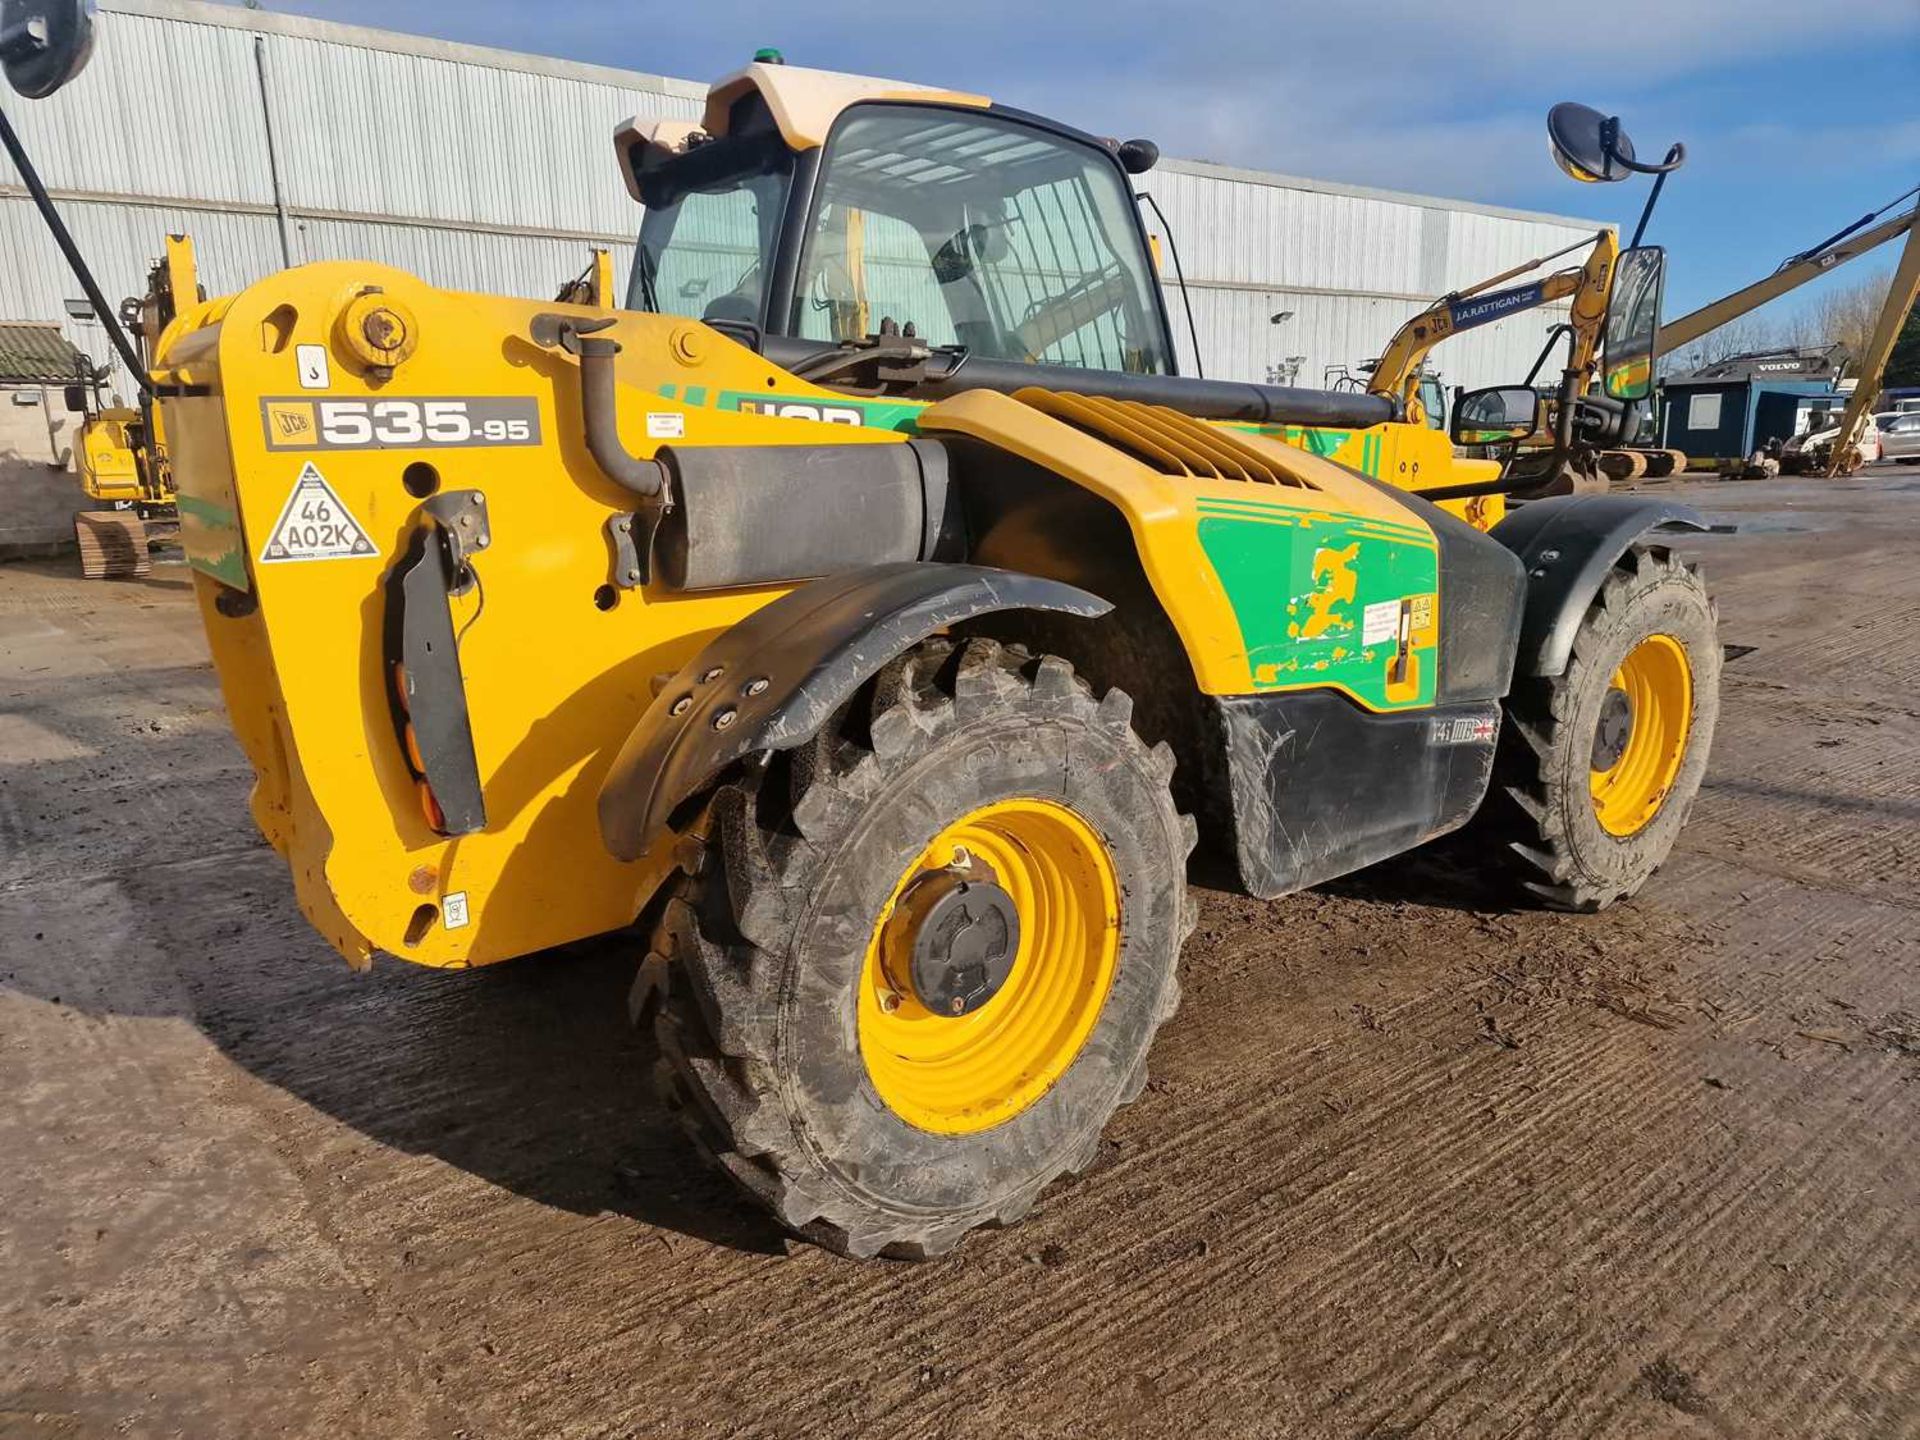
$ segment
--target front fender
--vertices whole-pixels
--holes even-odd
[[[1674,502],[1631,495],[1592,494],[1554,497],[1526,502],[1489,532],[1519,556],[1528,572],[1527,590],[1514,671],[1516,676],[1552,677],[1563,673],[1570,659],[1574,637],[1590,603],[1613,566],[1639,538],[1658,530],[1707,530],[1707,522],[1695,509]]]
[[[858,569],[801,585],[716,637],[662,688],[621,749],[597,799],[603,839],[612,855],[624,860],[639,859],[676,807],[732,764],[756,752],[792,748],[805,742],[857,688],[904,650],[942,628],[977,615],[1013,609],[1058,611],[1092,619],[1109,611],[1109,603],[1077,587],[1027,574],[972,565],[901,562]]]

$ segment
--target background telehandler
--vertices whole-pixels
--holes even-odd
[[[1713,603],[1667,533],[1702,523],[1682,507],[1625,496],[1559,496],[1500,519],[1496,464],[1463,460],[1392,398],[1182,378],[1132,186],[1156,155],[961,93],[791,67],[769,55],[713,86],[701,122],[634,121],[615,137],[619,164],[645,211],[626,309],[453,293],[370,262],[308,264],[217,299],[182,304],[141,375],[165,418],[200,611],[235,731],[256,769],[253,816],[287,861],[302,910],[354,965],[380,950],[434,966],[479,965],[634,926],[647,936],[635,1003],[657,1026],[663,1092],[700,1147],[793,1231],[852,1256],[940,1254],[977,1226],[1015,1221],[1052,1179],[1087,1166],[1111,1112],[1141,1092],[1150,1040],[1177,1004],[1176,958],[1194,919],[1186,859],[1202,839],[1250,894],[1272,898],[1382,860],[1470,823],[1516,899],[1591,910],[1637,890],[1667,855],[1702,778],[1717,714],[1720,656]],[[48,94],[85,59],[83,5],[0,0],[0,54],[17,89]],[[1603,375],[1615,399],[1644,395],[1658,315],[1655,301],[1614,319]],[[1455,433],[1517,441],[1537,424],[1533,391],[1495,388],[1461,398]],[[1487,492],[1448,511],[1420,496],[1470,482]],[[0,135],[44,203],[11,128]],[[52,205],[42,211],[85,277]]]

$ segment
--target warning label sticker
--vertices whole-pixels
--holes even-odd
[[[1393,639],[1397,635],[1401,604],[1398,599],[1368,604],[1363,611],[1362,646],[1371,646]]]
[[[261,563],[342,559],[375,556],[379,553],[314,464],[309,462],[302,467],[289,497],[259,557]]]

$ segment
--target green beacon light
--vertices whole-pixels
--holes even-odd
[[[755,63],[782,65],[786,63],[783,55],[779,49],[772,47],[764,47],[757,50],[754,54],[753,59]]]

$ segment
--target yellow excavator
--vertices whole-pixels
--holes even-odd
[[[579,275],[571,277],[558,288],[555,303],[597,307],[610,307],[618,304],[621,297],[617,290],[611,252],[603,247],[590,247],[588,264]]]
[[[1563,338],[1567,348],[1556,396],[1544,406],[1542,433],[1512,455],[1503,478],[1521,496],[1605,489],[1607,474],[1644,473],[1646,463],[1617,465],[1635,431],[1639,410],[1592,388],[1617,287],[1625,289],[1627,306],[1658,306],[1664,252],[1640,245],[1668,175],[1684,164],[1685,146],[1675,143],[1657,165],[1641,162],[1619,119],[1569,101],[1551,110],[1548,123],[1551,151],[1564,174],[1583,183],[1608,183],[1639,174],[1655,177],[1629,246],[1623,251],[1613,227],[1603,227],[1590,238],[1529,260],[1441,298],[1399,328],[1373,366],[1368,391],[1393,398],[1416,424],[1428,417],[1423,382],[1430,350],[1453,335],[1561,300],[1571,300],[1569,320],[1553,328],[1526,382],[1530,386]],[[1586,245],[1583,262],[1516,285],[1506,284]],[[1608,363],[1622,374],[1649,363],[1647,350],[1628,357],[1616,345]]]
[[[164,416],[142,382],[161,335],[179,308],[176,296],[185,293],[192,304],[200,300],[191,241],[181,234],[166,237],[165,252],[149,271],[144,296],[123,301],[118,318],[142,367],[131,373],[141,388],[138,406],[100,404],[106,370],[66,386],[65,401],[68,412],[82,416],[77,460],[82,490],[89,500],[112,508],[76,513],[75,532],[83,574],[88,578],[128,578],[148,572],[150,546],[177,533],[177,494],[166,437]]]
[[[1504,515],[1498,465],[1466,457],[1387,398],[1184,376],[1135,192],[1158,155],[964,92],[790,66],[768,53],[710,87],[701,119],[637,119],[615,134],[616,160],[643,212],[625,305],[533,301],[448,291],[371,261],[308,264],[178,311],[141,376],[165,417],[199,613],[232,723],[257,776],[250,807],[314,927],[356,967],[382,953],[441,968],[504,962],[598,935],[636,948],[635,1008],[659,1040],[658,1093],[701,1152],[793,1233],[854,1257],[941,1255],[978,1227],[1015,1223],[1049,1184],[1094,1162],[1108,1118],[1144,1091],[1150,1042],[1179,1002],[1178,954],[1196,919],[1187,856],[1202,842],[1246,893],[1272,900],[1474,825],[1488,878],[1516,903],[1592,911],[1639,891],[1671,851],[1706,769],[1723,654],[1712,599],[1674,537],[1706,523],[1682,505],[1626,495],[1552,496]],[[81,0],[0,0],[0,55],[17,90],[49,94],[83,62],[89,31]],[[1602,387],[1623,404],[1647,394],[1659,288],[1612,318]],[[1532,390],[1500,386],[1461,397],[1452,437],[1523,441],[1539,424]],[[0,135],[78,271],[86,269],[2,113]]]

